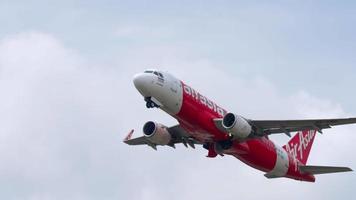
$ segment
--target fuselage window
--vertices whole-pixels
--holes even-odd
[[[143,72],[145,73],[153,73],[153,71],[147,70],[145,71]]]

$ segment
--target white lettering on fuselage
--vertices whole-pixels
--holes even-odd
[[[286,146],[286,151],[290,154],[291,154],[294,159],[298,159],[303,159],[304,155],[303,155],[305,150],[307,149],[310,144],[311,146],[311,142],[314,137],[316,133],[316,131],[314,130],[309,130],[305,136],[304,135],[303,133],[299,133],[299,141],[296,143],[291,142],[289,145],[289,142]],[[299,158],[298,157],[298,151],[299,153]]]
[[[195,99],[198,103],[199,102],[211,110],[215,112],[221,116],[222,118],[226,113],[226,111],[217,105],[215,103],[204,96],[200,94],[196,91],[190,87],[186,85],[184,85],[183,88],[184,88],[184,92]]]

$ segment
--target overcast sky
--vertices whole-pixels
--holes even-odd
[[[260,172],[245,165],[238,160],[228,156],[211,159],[206,158],[207,152],[201,148],[193,149],[161,147],[157,152],[147,147],[133,147],[125,145],[122,140],[130,129],[137,129],[136,136],[142,135],[141,128],[146,121],[153,120],[169,126],[178,123],[168,115],[157,109],[146,110],[144,101],[132,84],[133,75],[147,68],[156,68],[168,71],[230,111],[255,119],[331,118],[356,116],[355,90],[356,78],[356,3],[349,1],[168,1],[13,1],[0,0],[0,199],[29,199],[33,200],[72,199],[152,199],[156,200],[173,199],[294,199],[309,198],[326,199],[355,198],[356,177],[355,173],[338,174],[318,176],[315,184],[299,182],[287,179],[268,180]],[[351,125],[325,130],[323,136],[318,134],[308,164],[346,166],[356,169],[356,159],[353,151],[356,138],[356,125]],[[282,145],[288,141],[287,136],[272,136],[278,144]]]

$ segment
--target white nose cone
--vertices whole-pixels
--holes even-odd
[[[150,74],[146,74],[142,73],[140,74],[136,74],[133,79],[133,82],[137,90],[145,97],[150,96],[150,92],[149,89],[152,82],[152,76]]]
[[[142,76],[142,74],[136,74],[133,78],[133,82],[135,86],[138,90],[144,87],[145,84],[144,83]]]

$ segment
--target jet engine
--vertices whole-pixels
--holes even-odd
[[[232,135],[234,139],[244,139],[248,137],[252,132],[252,128],[250,124],[242,117],[234,114],[233,113],[229,113],[225,115],[223,119],[222,126]]]
[[[159,145],[168,145],[170,142],[172,138],[166,127],[161,124],[156,123],[151,121],[148,122],[144,124],[143,131],[144,135],[148,140],[154,144]]]

